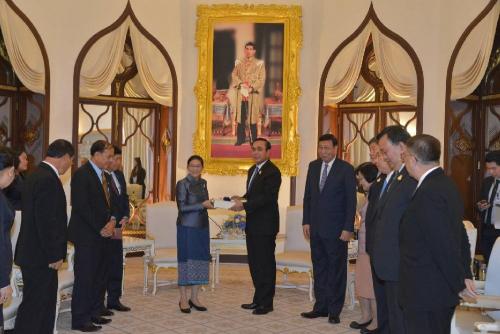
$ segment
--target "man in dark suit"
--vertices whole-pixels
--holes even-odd
[[[112,160],[106,173],[110,190],[112,207],[112,215],[116,218],[117,224],[115,228],[114,233],[111,239],[108,243],[108,249],[107,253],[109,262],[109,270],[108,279],[106,287],[107,293],[107,308],[122,312],[131,311],[130,307],[123,305],[120,301],[122,291],[123,269],[123,247],[122,232],[126,225],[130,214],[129,207],[129,200],[127,192],[125,178],[122,170],[122,150],[118,147],[114,145],[114,155]]]
[[[54,326],[57,295],[58,279],[57,271],[61,266],[66,256],[67,246],[67,209],[65,193],[58,175],[63,175],[71,165],[74,152],[73,146],[67,140],[59,139],[49,145],[45,158],[35,170],[24,182],[22,197],[22,220],[16,248],[15,263],[20,266],[23,278],[23,299],[17,313],[15,328],[15,333],[52,333]]]
[[[88,332],[96,331],[100,329],[98,325],[108,323],[112,320],[102,317],[102,307],[101,292],[106,281],[107,270],[106,265],[106,242],[114,233],[116,218],[111,216],[110,201],[110,194],[107,180],[104,174],[104,169],[111,158],[113,150],[112,146],[100,139],[91,146],[91,159],[75,172],[71,181],[72,211],[69,226],[69,240],[75,245],[75,258],[74,269],[75,279],[72,298],[72,329]]]
[[[480,200],[477,204],[478,207],[481,212],[482,221],[480,247],[487,263],[489,262],[489,258],[494,244],[497,238],[500,237],[500,150],[488,152],[485,158],[486,171],[489,176],[484,179],[481,189]]]
[[[470,247],[463,223],[463,204],[457,187],[439,166],[440,152],[440,141],[429,135],[417,135],[407,141],[407,150],[404,154],[404,162],[409,174],[419,182],[410,203],[402,219],[400,229],[400,272],[399,299],[402,307],[407,334],[450,334],[450,324],[456,306],[459,302],[459,294],[465,294],[474,299],[475,294],[470,267],[471,260]]]
[[[273,311],[273,300],[275,292],[276,274],[275,247],[276,236],[279,230],[279,219],[278,196],[281,183],[281,172],[270,160],[271,143],[263,138],[257,138],[252,144],[252,157],[255,163],[248,171],[246,194],[242,198],[232,197],[235,203],[231,209],[235,211],[246,210],[246,241],[249,267],[255,291],[252,303],[240,305],[245,309],[253,309],[253,314],[260,315]]]
[[[366,241],[365,242],[366,252],[370,255],[372,250],[375,231],[375,216],[379,199],[380,199],[382,191],[386,189],[389,179],[386,177],[391,173],[391,169],[387,162],[381,154],[376,137],[369,142],[369,144],[371,161],[376,165],[379,171],[379,175],[374,183],[370,188],[368,195],[368,205],[365,216]],[[372,269],[372,278],[374,289],[375,297],[377,305],[377,309],[387,310],[386,298],[384,288],[380,281],[376,276]],[[387,312],[381,312],[377,311],[377,330],[371,330],[367,327],[361,330],[362,334],[376,333],[379,328],[388,328],[388,317]]]
[[[307,318],[328,317],[328,321],[335,324],[340,322],[339,316],[344,305],[347,276],[347,261],[348,241],[352,238],[356,208],[356,180],[354,170],[351,165],[337,157],[338,141],[332,134],[326,134],[319,137],[318,151],[319,159],[312,161],[309,165],[306,182],[303,204],[303,231],[306,238],[310,240],[314,279],[314,290],[316,301],[312,311],[302,313],[301,316]]]
[[[387,162],[393,171],[387,176],[384,188],[380,194],[373,221],[371,225],[374,230],[370,253],[372,267],[375,274],[374,281],[383,286],[386,302],[385,306],[377,299],[377,313],[383,312],[380,319],[388,318],[388,326],[382,322],[378,329],[378,333],[405,334],[405,328],[398,296],[399,290],[399,229],[401,218],[409,203],[416,186],[416,181],[408,175],[401,157],[406,148],[405,142],[411,137],[402,126],[388,126],[377,135],[379,145],[382,156]]]

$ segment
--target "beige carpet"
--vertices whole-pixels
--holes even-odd
[[[300,312],[311,310],[312,305],[308,300],[307,292],[291,289],[283,289],[277,288],[274,307],[274,311],[266,315],[257,316],[240,308],[240,304],[250,302],[253,292],[247,265],[236,265],[222,264],[220,282],[214,291],[207,288],[201,294],[201,300],[208,308],[208,312],[198,312],[193,310],[191,314],[182,314],[178,307],[178,291],[176,285],[160,287],[155,297],[151,295],[151,287],[147,296],[142,295],[143,276],[141,259],[137,258],[128,258],[125,277],[125,294],[121,301],[132,308],[131,312],[123,313],[115,312],[110,325],[104,327],[99,333],[136,333],[141,334],[158,333],[191,333],[195,334],[210,333],[225,333],[248,334],[273,333],[303,334],[308,333],[360,333],[349,329],[349,323],[353,320],[358,320],[359,314],[359,307],[350,312],[346,307],[341,315],[341,323],[336,325],[329,324],[325,318],[311,320],[300,318]],[[58,323],[59,334],[74,333],[71,329],[71,313],[61,313]],[[305,284],[307,280],[306,274],[296,274],[290,276],[290,281]],[[160,272],[160,279],[175,279],[177,273],[173,270]],[[278,275],[278,282],[282,276]]]

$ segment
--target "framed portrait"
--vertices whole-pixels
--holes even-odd
[[[278,166],[283,174],[292,176],[297,174],[299,139],[297,128],[298,100],[300,94],[299,77],[299,51],[302,43],[301,6],[271,5],[200,5],[197,9],[198,16],[196,38],[196,44],[199,49],[199,61],[198,78],[195,90],[197,98],[197,128],[194,138],[194,151],[205,159],[205,171],[212,174],[229,175],[244,174],[252,163],[251,156],[251,144],[257,137],[263,137],[270,141],[272,146],[270,154],[271,158]]]

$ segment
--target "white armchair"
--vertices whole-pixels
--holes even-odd
[[[177,260],[176,231],[176,220],[178,212],[176,202],[161,202],[153,204],[147,206],[147,216],[146,233],[148,238],[154,239],[154,249],[153,256],[150,260],[149,265],[153,273],[153,295],[155,295],[158,287],[177,283],[177,281],[165,281],[159,282],[157,278],[158,271],[162,268],[178,268]]]
[[[12,297],[3,305],[4,329],[9,330],[14,328],[17,311],[22,300],[22,296],[19,290],[18,282],[20,275],[19,267],[18,269],[14,264],[11,275],[10,284],[13,289],[13,293]],[[11,231],[11,237],[12,251],[14,255],[17,242],[20,229],[21,221],[21,211],[16,211],[14,222]]]
[[[285,251],[282,253],[276,254],[276,264],[277,270],[283,272],[283,283],[276,286],[278,287],[285,288],[297,288],[297,289],[309,292],[309,297],[310,301],[313,301],[313,286],[312,265],[310,249],[309,243],[305,239],[303,235],[302,222],[302,206],[292,206],[287,208],[286,217],[286,234]],[[294,285],[288,282],[288,275],[291,273],[308,273],[309,283],[307,286],[301,285]]]
[[[478,298],[477,303],[472,304],[468,303],[462,303],[455,312],[451,326],[451,334],[480,333],[482,334],[500,331],[500,237],[494,245],[490,258],[486,279],[484,282],[476,282],[476,286],[480,289],[484,286],[484,292]],[[470,223],[464,222],[468,234],[471,247],[476,244],[477,230],[474,234],[475,229]]]

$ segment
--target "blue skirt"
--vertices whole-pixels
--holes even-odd
[[[203,285],[207,285],[209,281],[210,241],[209,232],[209,228],[200,228],[186,227],[181,225],[177,225],[177,247],[178,269],[178,286]]]

